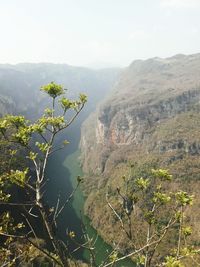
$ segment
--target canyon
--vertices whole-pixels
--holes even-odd
[[[21,113],[29,118],[34,119],[41,115],[43,110],[48,104],[47,98],[39,92],[40,86],[50,81],[54,81],[64,85],[68,92],[68,96],[74,98],[81,92],[87,93],[89,100],[86,107],[78,119],[68,130],[66,135],[70,143],[67,147],[67,153],[62,154],[61,161],[58,156],[55,161],[56,171],[52,162],[50,164],[50,176],[49,199],[55,200],[59,190],[64,195],[72,190],[73,177],[76,167],[71,174],[71,181],[67,181],[65,175],[69,175],[67,166],[62,167],[63,172],[59,174],[59,164],[63,164],[65,157],[75,153],[80,140],[80,156],[81,166],[84,173],[84,181],[82,189],[85,196],[85,205],[84,210],[86,215],[90,218],[92,226],[96,229],[106,242],[113,246],[117,243],[121,253],[126,254],[130,248],[127,238],[121,238],[121,231],[120,224],[113,215],[106,202],[106,195],[108,191],[112,192],[112,197],[116,197],[118,188],[122,186],[124,176],[130,176],[130,168],[132,180],[141,177],[147,178],[152,168],[167,168],[174,178],[170,190],[177,188],[188,191],[195,196],[195,202],[188,214],[190,218],[190,222],[193,227],[193,234],[191,238],[195,245],[200,240],[199,225],[200,217],[199,213],[200,199],[199,195],[200,185],[200,175],[199,171],[200,161],[200,138],[199,134],[200,124],[200,54],[192,55],[177,55],[166,59],[156,58],[135,61],[125,69],[117,69],[93,70],[61,64],[34,64],[0,65],[0,114],[12,113],[17,114]],[[73,211],[67,210],[66,217],[71,211],[72,217],[76,219],[77,210]],[[74,157],[72,162],[79,159]],[[66,225],[62,224],[64,230]],[[73,220],[69,223],[74,224]]]

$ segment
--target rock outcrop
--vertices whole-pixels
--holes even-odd
[[[86,122],[83,128],[81,145],[83,153],[83,166],[85,171],[97,173],[105,171],[105,166],[99,166],[102,164],[106,165],[105,158],[105,150],[111,152],[123,148],[127,151],[127,147],[139,147],[145,146],[148,152],[159,146],[166,152],[170,146],[176,146],[177,140],[174,140],[175,144],[163,148],[159,140],[155,141],[154,138],[156,131],[160,128],[162,124],[174,118],[178,119],[180,115],[184,114],[193,113],[197,114],[199,112],[200,94],[200,54],[188,56],[180,55],[165,59],[154,58],[144,61],[136,61],[131,64],[122,75],[112,96],[104,103],[100,107],[96,114]],[[93,167],[92,164],[95,153],[97,159]],[[106,162],[111,155],[106,156]],[[187,139],[180,142],[187,142]],[[194,123],[192,118],[191,123]],[[99,165],[97,168],[97,161]]]

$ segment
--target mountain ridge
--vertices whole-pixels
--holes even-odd
[[[78,94],[82,92],[89,95],[89,102],[88,106],[92,106],[94,107],[99,98],[103,98],[105,94],[109,91],[117,76],[121,70],[116,68],[115,69],[93,70],[81,67],[74,67],[66,64],[40,63],[22,63],[17,65],[7,64],[0,64],[0,93],[1,99],[0,110],[2,114],[7,113],[26,112],[30,115],[34,113],[34,108],[37,114],[37,110],[36,105],[44,107],[47,102],[45,96],[41,94],[39,89],[43,85],[53,81],[63,85],[65,88],[69,89],[68,92],[69,97],[77,97]]]

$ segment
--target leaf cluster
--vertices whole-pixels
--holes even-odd
[[[123,182],[121,188],[117,188],[117,192],[118,198],[122,204],[120,208],[119,204],[113,206],[108,202],[111,208],[114,212],[113,216],[117,216],[121,225],[122,229],[129,241],[137,251],[138,248],[141,251],[135,259],[139,267],[140,266],[167,266],[175,266],[180,267],[184,266],[182,259],[184,257],[193,255],[194,249],[190,250],[187,242],[188,238],[192,233],[192,229],[185,217],[185,211],[193,203],[194,197],[187,192],[179,190],[169,190],[171,182],[173,178],[171,174],[165,169],[152,169],[147,177],[133,177],[130,172],[129,177],[123,176],[122,178]],[[162,247],[168,247],[171,242],[170,248],[174,246],[175,250],[169,250],[168,255],[166,251],[162,251]],[[167,256],[165,263],[163,261],[163,256]],[[173,238],[173,241],[168,239]]]

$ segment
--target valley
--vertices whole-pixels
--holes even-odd
[[[174,177],[170,190],[179,187],[195,195],[195,202],[188,214],[193,228],[192,242],[197,244],[200,239],[199,232],[199,218],[198,208],[200,204],[198,193],[200,186],[199,166],[200,142],[199,132],[200,124],[200,78],[199,74],[200,64],[200,54],[188,55],[177,55],[167,59],[156,58],[134,61],[128,68],[122,69],[93,70],[65,65],[47,64],[0,65],[0,93],[1,97],[0,114],[12,113],[17,114],[22,114],[33,120],[40,116],[45,107],[49,103],[47,99],[38,89],[44,83],[54,80],[64,85],[70,97],[75,98],[79,92],[87,93],[89,100],[85,109],[66,133],[61,135],[57,142],[65,138],[70,142],[62,153],[58,152],[49,161],[47,171],[49,181],[45,198],[49,207],[54,206],[59,194],[62,201],[71,193],[76,184],[76,176],[81,175],[84,179],[82,187],[78,189],[71,204],[66,208],[64,214],[59,221],[59,236],[65,236],[67,231],[74,231],[80,239],[81,233],[81,219],[86,224],[88,233],[94,239],[99,235],[95,246],[97,264],[101,263],[117,243],[119,252],[126,255],[129,250],[128,239],[122,235],[119,224],[106,203],[106,195],[109,187],[115,198],[117,188],[123,187],[122,177],[130,175],[130,167],[132,171],[130,178],[134,180],[139,177],[149,178],[151,168],[167,168]],[[74,256],[79,259],[89,261],[89,256],[86,250],[80,249]],[[132,260],[127,260],[115,266],[134,266]],[[74,244],[69,245],[75,250]]]

